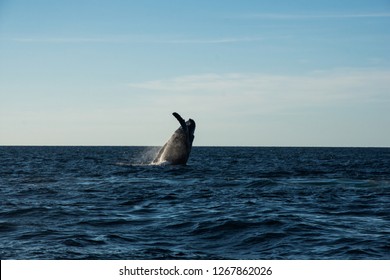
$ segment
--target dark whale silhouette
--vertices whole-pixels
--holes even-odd
[[[173,115],[179,122],[181,126],[178,128],[167,142],[159,151],[156,157],[153,161],[154,164],[157,164],[166,162],[170,164],[177,165],[181,164],[184,165],[187,163],[191,151],[193,140],[194,140],[195,122],[194,120],[190,119],[186,122],[178,113],[174,112]]]

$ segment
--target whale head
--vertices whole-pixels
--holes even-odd
[[[195,121],[191,119],[189,119],[186,123],[186,125],[190,134],[193,135],[196,127]]]

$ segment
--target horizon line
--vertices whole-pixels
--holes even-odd
[[[322,145],[193,145],[193,149],[198,147],[201,148],[377,148],[381,149],[386,148],[390,148],[390,146],[348,146],[340,145],[342,146],[328,145],[330,146]],[[0,147],[139,147],[152,148],[161,147],[164,145],[86,145],[82,144],[78,145],[50,144],[49,145],[39,144],[0,144]]]

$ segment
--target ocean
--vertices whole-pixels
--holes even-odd
[[[194,147],[187,166],[150,165],[158,147],[0,147],[0,259],[259,259],[317,259],[390,259],[390,148],[315,148],[273,147]]]

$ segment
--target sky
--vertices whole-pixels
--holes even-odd
[[[73,0],[61,1],[39,0],[0,0],[0,145],[86,145],[161,146],[179,126],[171,112],[178,112],[184,119],[193,118],[196,123],[194,146],[285,146],[390,147],[390,0],[265,1],[256,0],[165,0],[105,0]]]

